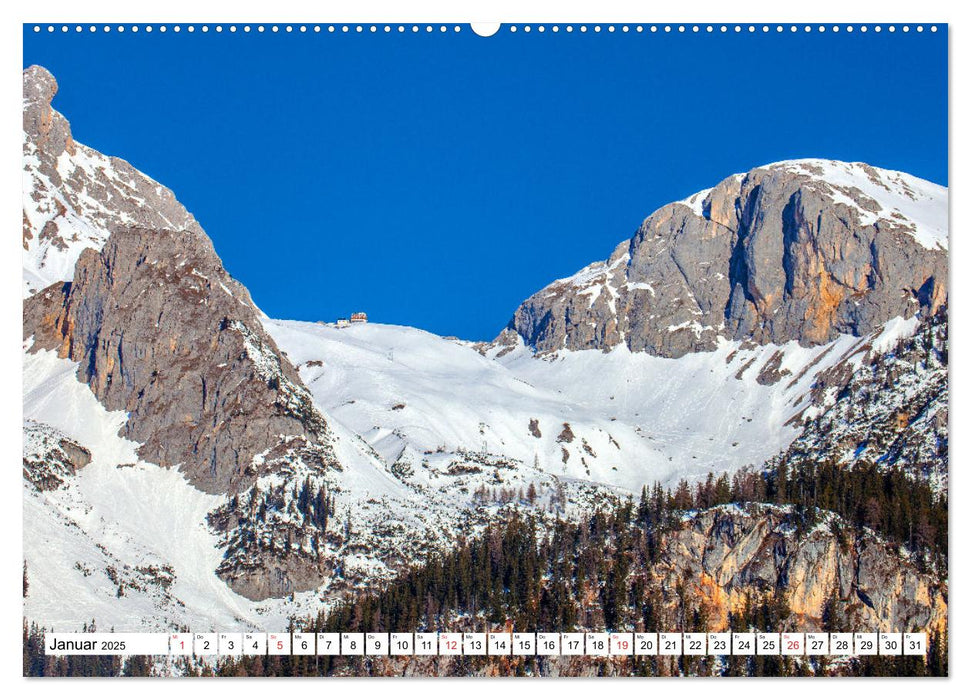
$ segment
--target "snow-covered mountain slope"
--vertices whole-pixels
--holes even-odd
[[[215,534],[208,531],[205,514],[219,503],[222,497],[208,495],[191,486],[180,473],[140,461],[135,452],[137,445],[117,435],[126,419],[125,412],[105,410],[88,387],[75,379],[76,365],[48,350],[24,355],[24,417],[54,429],[91,451],[91,462],[57,489],[39,491],[24,481],[24,554],[31,588],[24,604],[27,617],[72,630],[93,619],[120,630],[165,629],[173,625],[239,624],[258,619],[249,601],[231,592],[215,573],[220,557]]]
[[[265,327],[296,367],[322,410],[373,445],[388,464],[405,461],[435,464],[453,459],[456,452],[481,449],[513,458],[552,474],[594,481],[634,492],[656,480],[664,483],[760,464],[788,446],[799,434],[802,426],[791,420],[811,404],[811,390],[818,375],[869,343],[886,343],[913,331],[914,324],[897,320],[865,339],[845,336],[823,347],[804,348],[795,342],[780,346],[722,341],[716,351],[669,359],[617,348],[611,351],[566,351],[538,357],[521,343],[514,350],[491,348],[483,357],[474,346],[405,327],[365,324],[339,329],[330,325],[288,321],[268,321]]]
[[[285,629],[289,616],[310,614],[349,589],[390,580],[398,570],[480,528],[514,503],[537,512],[567,514],[587,507],[613,492],[585,482],[561,479],[502,456],[472,451],[398,459],[393,465],[384,461],[357,435],[330,418],[333,446],[340,468],[321,476],[297,467],[269,473],[240,495],[212,495],[195,488],[178,467],[166,469],[138,458],[137,444],[118,435],[128,418],[123,411],[106,411],[88,386],[77,380],[77,364],[48,350],[31,351],[31,338],[24,346],[25,465],[37,462],[61,438],[86,449],[91,459],[74,473],[62,472],[49,488],[38,488],[39,479],[24,478],[24,554],[30,587],[24,602],[27,617],[61,629],[77,629],[91,620],[120,630],[170,629],[185,626],[195,629]],[[234,592],[221,575],[227,565],[235,574],[252,566],[272,572],[285,548],[292,553],[288,575],[297,580],[302,557],[319,563],[328,573],[314,590],[272,594],[258,603]],[[299,504],[304,483],[325,487],[329,500],[329,524],[313,527]],[[226,516],[249,521],[219,527]]]
[[[784,461],[790,465],[832,463],[848,468],[867,463],[900,469],[914,478],[924,480],[939,492],[947,492],[949,459],[948,402],[948,326],[947,307],[942,307],[933,317],[911,319],[898,339],[890,335],[879,342],[861,344],[857,352],[819,375],[813,388],[814,403],[800,417],[802,433],[775,462]]]
[[[296,367],[317,401],[327,413],[371,444],[387,463],[426,463],[438,471],[464,452],[495,453],[554,474],[634,487],[632,471],[637,463],[656,464],[660,469],[670,469],[665,456],[656,452],[628,426],[561,396],[556,390],[534,388],[497,363],[479,354],[471,345],[410,328],[365,323],[342,329],[315,323],[270,321],[265,326]],[[426,479],[427,472],[418,469],[411,479]]]
[[[79,143],[73,143],[73,153],[65,152],[54,161],[54,171],[48,172],[35,145],[28,140],[25,133],[24,146],[25,169],[23,179],[24,237],[24,295],[28,296],[57,281],[69,281],[73,276],[74,266],[82,250],[86,248],[101,249],[114,225],[142,225],[147,217],[139,213],[157,211],[139,190],[147,187],[158,200],[175,199],[171,192],[122,161],[109,158]],[[107,207],[102,201],[87,194],[94,191],[112,192],[111,201],[125,200],[134,210],[130,213]],[[159,223],[169,228],[185,228],[192,218],[186,215],[173,221],[163,215]]]

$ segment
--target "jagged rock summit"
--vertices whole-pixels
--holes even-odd
[[[345,469],[335,452],[336,437],[294,368],[263,327],[263,316],[244,287],[226,272],[206,233],[169,191],[120,159],[109,158],[73,140],[67,120],[50,106],[58,86],[49,72],[35,65],[24,71],[24,276],[23,333],[25,355],[54,355],[74,363],[76,380],[88,386],[104,410],[120,412],[124,420],[101,435],[101,443],[129,440],[138,458],[151,465],[177,468],[192,486],[216,497],[247,492],[261,480],[322,481],[328,471]],[[34,451],[25,458],[25,476],[39,489],[57,488],[89,463],[104,445],[77,442],[58,431],[98,421],[90,415],[63,416],[41,409],[25,427],[25,442]],[[315,587],[322,581],[324,564],[316,557],[300,569],[280,563],[289,553],[262,555],[259,566],[242,572],[224,563],[218,573],[243,595],[257,597]],[[251,535],[236,551],[259,548]]]
[[[659,208],[646,219],[631,239],[620,244],[606,261],[592,264],[569,278],[557,280],[527,299],[516,311],[508,328],[542,354],[559,350],[608,349],[621,345],[657,356],[674,357],[715,348],[720,339],[780,344],[795,341],[807,346],[828,343],[841,334],[865,335],[895,317],[911,318],[921,308],[932,314],[947,300],[947,189],[913,176],[857,163],[809,159],[779,162],[727,178],[713,188]],[[505,331],[495,342],[508,346],[516,337]]]
[[[51,73],[41,66],[34,65],[23,71],[23,129],[37,145],[53,155],[59,155],[66,151],[75,152],[69,125],[64,117],[52,109],[51,105],[58,88],[57,82]]]
[[[260,315],[246,289],[226,272],[207,235],[171,192],[117,158],[106,157],[72,140],[68,121],[50,106],[58,86],[49,71],[34,65],[24,71],[24,153],[31,195],[24,198],[25,281],[31,286],[53,275],[55,282],[24,300],[24,339],[33,338],[32,350],[49,349],[78,363],[78,380],[88,384],[106,409],[127,411],[124,436],[140,444],[140,457],[163,466],[179,465],[195,485],[214,494],[248,488],[269,466],[264,458],[254,463],[256,455],[288,453],[318,468],[335,461],[327,443],[327,427],[292,366],[261,327]]]
[[[23,71],[23,200],[24,298],[55,282],[72,280],[76,261],[85,248],[100,249],[111,232],[119,228],[131,227],[202,232],[201,227],[177,200],[172,192],[119,158],[108,157],[73,140],[69,123],[51,104],[57,92],[57,81],[44,67],[32,66]]]

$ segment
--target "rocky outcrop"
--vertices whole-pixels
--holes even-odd
[[[923,572],[900,547],[886,542],[870,531],[854,529],[832,513],[817,511],[809,521],[791,508],[755,504],[744,508],[733,505],[713,508],[687,517],[678,527],[664,537],[660,546],[663,554],[652,575],[662,592],[682,588],[693,601],[704,603],[713,617],[709,622],[712,630],[728,629],[728,614],[738,610],[757,594],[767,592],[784,597],[795,630],[824,629],[827,606],[840,627],[847,630],[925,630],[944,629],[947,616],[947,586],[934,575]],[[665,596],[671,606],[679,603]]]
[[[827,343],[841,334],[865,335],[895,316],[911,317],[920,309],[933,314],[947,299],[947,190],[912,176],[863,165],[824,161],[790,161],[755,169],[742,176],[733,176],[686,201],[665,205],[646,219],[632,239],[620,244],[606,262],[592,264],[572,277],[556,281],[526,300],[516,311],[508,327],[538,351],[608,349],[625,343],[630,349],[668,358],[715,348],[719,338],[781,344],[795,340],[806,346]],[[508,336],[502,335],[496,343],[509,346]]]
[[[48,426],[28,419],[24,424],[23,478],[41,492],[56,489],[63,485],[64,481],[91,462],[91,453],[88,449]]]
[[[79,363],[78,374],[108,410],[124,410],[130,415],[122,434],[139,444],[140,457],[163,466],[180,465],[193,484],[212,493],[234,492],[252,485],[270,462],[253,459],[287,440],[287,453],[317,469],[335,462],[327,441],[327,427],[294,369],[265,332],[245,289],[226,274],[207,237],[191,231],[119,229],[110,236],[102,251],[86,249],[79,258],[72,282],[53,285],[24,302],[24,338],[34,337],[34,349],[46,348]]]
[[[253,459],[287,443],[290,457],[316,469],[335,462],[326,437],[326,426],[294,369],[265,332],[248,292],[225,271],[207,236],[171,192],[119,159],[106,157],[74,141],[67,120],[50,106],[58,85],[47,70],[34,65],[23,72],[25,189],[24,204],[25,281],[35,285],[52,277],[58,281],[24,301],[24,338],[79,363],[78,378],[89,385],[105,408],[129,412],[123,435],[140,444],[140,457],[163,466],[180,465],[193,484],[214,494],[249,488],[273,461]]]
[[[516,519],[483,535],[481,541],[405,576],[389,589],[363,594],[353,606],[329,611],[324,624],[343,629],[368,629],[367,610],[390,630],[405,620],[455,632],[502,632],[550,629],[577,632],[927,632],[929,652],[926,659],[898,657],[899,667],[884,655],[876,669],[866,667],[871,657],[852,658],[850,654],[743,656],[709,646],[705,655],[686,655],[586,657],[587,665],[577,667],[580,656],[538,657],[528,672],[537,675],[740,675],[763,676],[850,675],[913,675],[942,672],[933,657],[946,652],[948,593],[947,576],[899,546],[828,511],[751,503],[722,505],[701,510],[665,512],[643,500],[643,511],[631,522],[631,505],[621,505],[612,516],[599,513],[577,526],[558,523],[543,538]],[[475,669],[484,675],[509,675],[514,658],[481,656]],[[454,672],[447,667],[416,670],[405,658],[387,657],[398,674],[413,672],[439,676]],[[463,576],[463,565],[478,572],[485,561],[493,576]],[[530,606],[513,597],[517,587],[530,592]],[[410,611],[426,603],[432,623]],[[389,672],[376,661],[372,673]],[[457,672],[471,676],[470,667]],[[505,585],[510,575],[517,583]]]
[[[948,484],[949,448],[948,410],[948,309],[944,305],[934,315],[921,319],[914,331],[888,347],[875,347],[872,341],[818,376],[811,393],[811,403],[791,420],[803,428],[802,433],[773,463],[783,462],[792,464],[833,462],[848,467],[864,463],[901,468],[914,477],[926,481],[937,490],[946,492]]]
[[[253,600],[287,596],[299,591],[316,588],[325,577],[332,574],[337,560],[334,551],[343,541],[335,511],[334,498],[325,480],[319,477],[308,477],[303,480],[291,470],[285,468],[272,478],[263,479],[247,491],[234,496],[208,516],[209,524],[224,536],[220,544],[226,547],[226,554],[217,571],[237,592]]]
[[[52,101],[57,92],[58,86],[53,76],[45,68],[34,65],[23,71],[23,129],[30,139],[42,152],[55,158],[66,151],[73,154],[75,147],[71,135],[70,127],[66,119],[51,107]]]

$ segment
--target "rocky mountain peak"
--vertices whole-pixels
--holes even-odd
[[[247,489],[261,475],[300,464],[312,471],[336,464],[328,443],[327,426],[292,366],[263,329],[261,318],[246,289],[226,272],[208,237],[170,191],[118,158],[110,158],[71,140],[69,122],[51,107],[58,83],[46,69],[35,65],[24,71],[24,339],[33,338],[32,351],[46,348],[78,363],[77,379],[89,385],[104,407],[129,413],[123,435],[139,444],[139,455],[146,461],[164,466],[179,465],[193,484],[214,494]]]
[[[192,216],[177,200],[172,192],[122,160],[106,156],[73,140],[69,123],[51,104],[57,90],[57,82],[47,69],[32,65],[23,72],[24,97],[23,108],[23,206],[24,296],[30,296],[54,282],[71,280],[80,253],[87,248],[101,249],[110,233],[118,228],[139,227],[154,229],[203,231]]]
[[[776,163],[727,178],[714,187],[660,208],[648,217],[629,241],[622,242],[606,261],[590,265],[569,278],[557,280],[522,303],[508,326],[538,351],[610,349],[619,345],[668,358],[715,348],[720,339],[780,344],[795,340],[804,345],[826,344],[841,334],[865,335],[894,317],[910,318],[922,308],[933,314],[947,299],[947,189],[915,177],[862,164],[813,159]]]
[[[52,108],[52,101],[58,90],[57,81],[47,69],[34,64],[23,71],[23,129],[30,139],[39,146],[56,156],[66,151],[73,152],[70,127],[66,119]]]

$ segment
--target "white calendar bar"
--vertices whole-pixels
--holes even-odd
[[[817,632],[685,633],[576,632],[404,633],[262,633],[176,633],[45,633],[45,653],[53,655],[102,655],[239,656],[243,655],[404,656],[464,655],[473,656],[678,656],[730,655],[791,656],[870,656],[927,655],[927,633],[873,632],[834,633]]]
[[[45,633],[44,654],[61,656],[74,655],[167,655],[169,651],[169,634],[163,633],[60,633]]]

